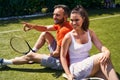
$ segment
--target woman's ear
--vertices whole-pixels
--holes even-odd
[[[82,18],[84,22],[85,18],[85,17]]]

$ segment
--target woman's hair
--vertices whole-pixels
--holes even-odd
[[[69,7],[65,5],[59,4],[60,5],[56,5],[55,4],[54,9],[58,8],[62,8],[64,10],[64,14],[68,16],[69,16],[70,12],[70,11]]]
[[[88,30],[89,24],[89,20],[88,15],[86,11],[81,5],[78,5],[74,8],[73,9],[71,12],[71,14],[77,13],[78,14],[84,19],[84,21],[82,25],[82,29],[86,31]]]

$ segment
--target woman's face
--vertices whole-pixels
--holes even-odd
[[[81,29],[81,27],[83,23],[84,20],[83,19],[78,13],[72,13],[70,16],[70,22],[74,29]]]

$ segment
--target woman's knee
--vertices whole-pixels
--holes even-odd
[[[94,62],[96,62],[100,63],[100,61],[102,57],[103,53],[99,53],[97,54],[93,56],[92,55]]]

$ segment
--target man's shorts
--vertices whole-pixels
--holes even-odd
[[[59,58],[55,58],[51,56],[47,55],[44,55],[41,61],[41,65],[47,67],[52,68],[50,69],[55,69],[59,70],[63,69],[61,64]],[[55,40],[53,40],[52,44],[49,45],[48,48],[51,54],[56,48],[56,46],[57,44]]]
[[[48,55],[44,55],[41,61],[41,65],[52,69],[62,70],[63,69],[61,64],[59,58],[55,58]]]
[[[53,40],[51,44],[47,46],[49,47],[48,48],[51,54],[54,50],[55,51],[57,44],[56,40]]]

